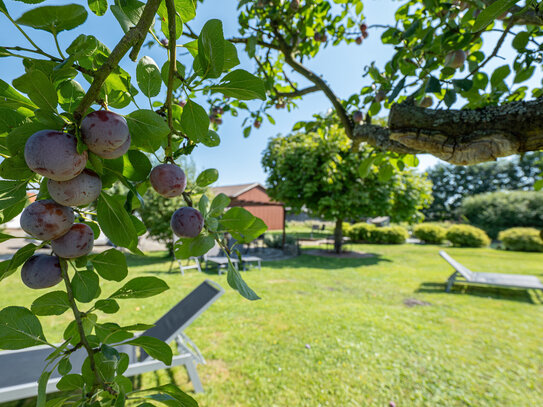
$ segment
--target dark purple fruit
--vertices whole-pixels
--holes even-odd
[[[115,113],[108,111],[95,111],[86,116],[81,123],[82,139],[91,151],[101,157],[106,158],[111,158],[111,156],[105,157],[104,155],[117,150],[126,143],[129,138],[129,130],[126,120],[121,116]]]
[[[49,240],[58,238],[68,232],[74,221],[74,214],[71,208],[61,205],[52,200],[40,200],[33,203],[24,209],[21,215],[20,222],[21,227],[25,232],[34,237],[43,240]]]
[[[183,170],[176,165],[172,164],[162,164],[153,168],[150,174],[150,181],[152,186],[158,194],[167,198],[179,196],[184,192],[187,182],[186,176]]]
[[[66,181],[55,181],[50,179],[47,184],[50,195],[59,204],[67,206],[84,206],[90,204],[98,198],[102,188],[102,183],[100,178],[96,173],[86,168],[83,172],[73,179]]]
[[[87,160],[87,153],[86,151],[81,154],[77,154],[77,141],[75,137],[66,133],[54,130],[43,130],[35,133],[26,141],[24,152],[25,160],[29,168],[33,171],[45,177],[58,181],[65,181],[73,178],[82,172],[85,167]]]
[[[199,211],[191,207],[183,207],[174,212],[171,219],[171,227],[173,231],[178,237],[187,238],[193,238],[199,235],[204,225],[204,219]]]
[[[353,114],[353,121],[359,123],[363,121],[363,114],[362,112],[357,110]]]
[[[72,259],[84,256],[88,254],[92,251],[94,242],[94,234],[92,230],[88,225],[81,223],[77,223],[72,226],[68,232],[59,238],[51,241],[52,248],[56,255],[62,258]]]
[[[108,152],[103,152],[101,155],[102,158],[109,159],[114,159],[120,157],[126,153],[129,149],[131,144],[131,139],[130,134],[129,136],[125,143],[116,149],[112,151]]]
[[[355,40],[355,41],[357,45],[361,45],[363,41],[363,38],[360,36],[358,36]]]
[[[21,271],[21,277],[24,284],[29,288],[36,289],[48,288],[57,285],[62,279],[62,275],[60,263],[58,257],[41,254],[30,256],[30,258],[23,264]]]

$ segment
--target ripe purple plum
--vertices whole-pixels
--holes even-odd
[[[463,50],[457,50],[451,52],[446,55],[445,60],[445,65],[446,67],[450,67],[456,69],[461,68],[464,64],[466,60],[467,55],[466,54]]]
[[[358,123],[362,122],[363,120],[363,113],[360,111],[358,110],[353,113],[353,120]]]
[[[90,204],[98,198],[102,188],[102,183],[100,177],[94,172],[86,168],[83,172],[73,179],[66,181],[60,181],[48,180],[48,190],[53,200],[62,205],[69,206],[84,206]]]
[[[59,257],[42,254],[38,254],[30,257],[24,264],[21,270],[21,277],[24,284],[28,287],[34,289],[40,289],[52,287],[58,284],[62,279],[62,275]]]
[[[100,156],[105,159],[114,159],[120,157],[125,154],[129,150],[131,143],[131,139],[130,134],[129,136],[125,143],[116,149],[112,151],[108,152],[103,152]]]
[[[50,199],[36,201],[24,209],[21,215],[20,222],[21,227],[25,232],[34,237],[43,240],[47,240],[56,239],[68,232],[74,221],[74,215],[73,210],[69,207],[63,206]]]
[[[363,23],[361,24],[360,25],[360,30],[362,33],[366,31],[367,31],[367,24]]]
[[[255,120],[253,124],[254,127],[258,129],[258,127],[259,129],[261,125],[261,121],[259,120]]]
[[[358,36],[355,40],[355,41],[357,45],[361,45],[363,41],[363,40],[362,36]]]
[[[94,242],[94,234],[92,230],[88,225],[81,223],[77,223],[72,226],[68,232],[59,238],[51,241],[52,248],[56,255],[62,258],[72,259],[84,256],[88,254],[92,251]]]
[[[432,106],[433,102],[433,100],[430,96],[426,96],[419,102],[419,106],[424,108],[428,108]]]
[[[379,90],[378,90],[375,97],[375,100],[378,104],[386,99],[386,94],[387,94],[385,90],[381,89]]]
[[[108,111],[95,111],[86,116],[81,123],[81,127],[82,139],[88,147],[90,151],[104,158],[111,158],[111,156],[105,157],[109,153],[115,151],[124,146],[129,138],[129,129],[126,120],[121,116],[115,113]]]
[[[187,180],[186,176],[183,170],[176,165],[172,164],[162,164],[153,168],[150,174],[150,182],[155,191],[163,197],[170,198],[178,196],[182,194],[186,188]]]
[[[199,235],[204,225],[204,219],[199,211],[191,207],[183,207],[174,212],[171,219],[171,227],[173,231],[178,237],[185,238],[193,238]]]
[[[24,152],[25,160],[29,168],[33,171],[45,177],[58,181],[65,181],[73,178],[80,174],[86,166],[87,158],[87,153],[86,151],[81,154],[77,154],[77,140],[74,136],[60,131],[52,130],[43,130],[35,133],[26,141]]]

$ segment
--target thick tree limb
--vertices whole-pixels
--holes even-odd
[[[393,105],[390,112],[388,129],[370,125],[357,126],[354,131],[354,139],[358,142],[366,142],[380,148],[401,153],[428,153],[451,163],[459,165],[469,165],[492,160],[505,156],[543,149],[543,97],[529,102],[517,102],[471,110],[440,110],[426,109],[405,103]]]
[[[155,15],[162,0],[149,0],[146,4],[139,20],[136,26],[132,28],[126,33],[115,47],[104,64],[95,72],[93,82],[74,113],[74,117],[77,123],[94,102],[98,96],[103,84],[107,78],[116,67],[125,54],[134,46],[138,49],[138,46],[146,36],[150,26],[153,24]]]

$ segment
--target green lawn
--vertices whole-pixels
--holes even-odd
[[[266,263],[262,271],[254,270],[242,274],[263,300],[250,303],[230,289],[186,331],[198,345],[209,363],[198,368],[206,390],[205,394],[195,396],[203,407],[240,406],[387,406],[391,400],[398,406],[543,406],[543,306],[524,291],[472,288],[444,293],[444,282],[452,270],[437,254],[439,247],[411,245],[391,246],[357,245],[360,249],[377,255],[372,259],[334,259],[304,255],[290,260]],[[168,272],[169,262],[154,255],[144,259],[130,257],[131,275],[156,275],[165,279],[172,289],[158,297],[141,300],[125,300],[115,321],[152,323],[205,278],[211,278],[227,288],[226,276],[204,275],[191,270],[185,276]],[[516,253],[485,249],[450,249],[448,253],[476,271],[534,274],[543,279],[543,254]],[[15,275],[0,283],[0,308],[12,304],[29,306],[34,298],[43,293],[24,288]],[[149,387],[173,379],[185,390],[192,390],[182,367],[146,375],[136,382]],[[48,339],[60,339],[61,317],[43,320]],[[432,305],[408,307],[403,302],[410,297]],[[120,284],[109,284],[103,289],[106,295]],[[0,374],[5,374],[5,367],[0,366]],[[22,405],[29,406],[35,402],[30,400]]]

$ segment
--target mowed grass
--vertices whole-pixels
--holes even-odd
[[[129,256],[130,276],[152,275],[164,278],[172,289],[159,296],[142,300],[124,300],[119,315],[103,317],[124,324],[139,322],[152,323],[205,278],[210,278],[226,288],[226,293],[186,330],[209,362],[197,367],[207,393],[192,395],[205,407],[236,406],[387,406],[391,400],[398,406],[543,406],[543,307],[534,295],[525,291],[487,288],[459,288],[450,294],[444,293],[444,282],[453,270],[438,256],[439,246],[404,245],[393,246],[353,245],[356,249],[375,254],[371,259],[338,259],[305,255],[288,260],[265,263],[261,272],[256,269],[243,273],[244,278],[263,300],[248,302],[227,286],[225,276],[207,275],[192,270],[181,276],[176,268],[169,274],[170,261],[155,254],[143,259]],[[543,254],[506,252],[489,249],[448,249],[452,256],[473,270],[490,272],[532,274],[543,278]],[[15,275],[0,283],[0,307],[14,304],[28,306],[42,293],[26,289]],[[174,381],[184,390],[191,392],[192,388],[182,367],[143,375],[135,381],[137,386],[147,387]],[[63,317],[43,318],[43,324],[49,340],[59,340],[67,314]],[[409,307],[403,303],[407,299],[416,299],[431,304]],[[104,294],[112,293],[120,284],[105,283]],[[9,405],[34,406],[35,399]],[[0,374],[8,374],[9,367],[0,366]]]

